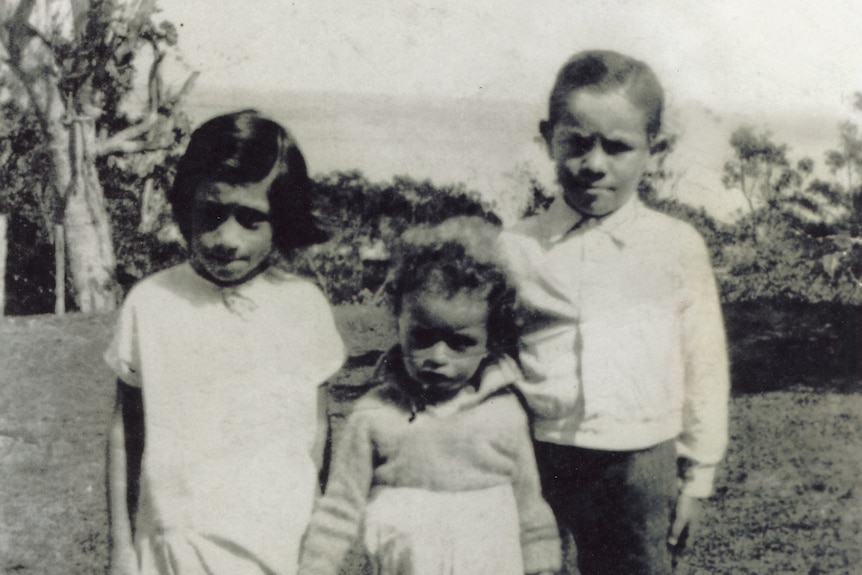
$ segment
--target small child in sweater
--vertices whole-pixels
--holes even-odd
[[[334,454],[328,486],[313,515],[301,557],[301,575],[335,575],[348,549],[359,534],[375,573],[384,575],[491,574],[551,573],[561,565],[559,539],[555,518],[542,496],[526,415],[511,386],[518,381],[519,369],[508,354],[516,338],[512,310],[514,294],[495,258],[496,227],[476,218],[453,218],[439,225],[418,227],[403,234],[389,286],[392,309],[397,319],[399,343],[382,357],[373,379],[380,384],[356,405]]]

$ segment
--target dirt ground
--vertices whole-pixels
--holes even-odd
[[[855,362],[858,333],[848,331],[849,314],[813,310],[801,320],[798,311],[745,308],[734,311],[728,321],[734,361],[734,394],[731,407],[731,439],[728,457],[720,472],[715,495],[709,500],[699,536],[677,566],[679,574],[862,574],[862,373]],[[113,380],[100,358],[109,336],[112,317],[72,315],[60,319],[48,316],[0,319],[0,569],[2,573],[44,575],[103,573],[106,562],[108,533],[104,486],[105,434],[113,400]],[[363,381],[376,354],[391,341],[391,330],[383,313],[354,305],[336,309],[338,322],[354,358],[334,382],[341,386],[341,397]]]

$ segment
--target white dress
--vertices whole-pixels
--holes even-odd
[[[499,485],[487,488],[456,492],[436,492],[426,489],[387,487],[376,490],[367,507],[363,531],[363,543],[371,564],[373,575],[523,575],[524,571],[521,552],[520,529],[517,506],[511,485]]]
[[[235,288],[222,289],[198,276],[187,263],[148,277],[130,292],[121,313],[106,359],[121,381],[142,388],[145,420],[145,441],[135,539],[142,574],[244,573],[289,575],[295,573],[300,542],[317,492],[317,466],[312,455],[320,438],[318,426],[318,396],[320,385],[341,366],[345,352],[325,297],[309,281],[273,270]]]

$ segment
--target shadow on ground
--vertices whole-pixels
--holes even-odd
[[[735,393],[758,393],[802,386],[824,391],[843,393],[862,392],[862,319],[862,307],[823,303],[818,304],[770,301],[766,300],[725,305],[724,311],[730,349],[732,384]]]

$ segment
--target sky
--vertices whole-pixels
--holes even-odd
[[[609,48],[630,54],[651,64],[666,89],[669,108],[688,109],[694,107],[718,120],[725,118],[765,125],[783,137],[798,139],[790,145],[805,152],[806,136],[822,141],[825,121],[832,132],[840,118],[852,114],[853,93],[862,89],[862,4],[854,0],[718,0],[654,0],[650,2],[623,0],[432,0],[248,0],[215,4],[208,0],[160,0],[161,16],[179,27],[181,59],[170,64],[176,79],[195,69],[201,72],[196,94],[218,91],[311,92],[376,95],[393,98],[454,99],[479,104],[484,101],[509,100],[537,106],[541,111],[559,65],[572,53],[587,48]],[[704,134],[704,141],[691,140],[682,156],[693,179],[700,163],[705,171],[701,178],[716,180],[717,167],[695,157],[701,152],[716,155],[708,140],[727,139],[722,135]],[[704,125],[701,117],[688,126],[690,132]],[[711,187],[697,180],[694,187]]]
[[[696,99],[718,110],[753,105],[770,108],[774,106],[846,108],[853,92],[862,88],[862,5],[855,0],[703,0],[663,0],[647,2],[624,0],[535,0],[528,2],[505,0],[360,0],[250,0],[214,4],[209,0],[160,0],[163,16],[180,27],[180,46],[190,67],[203,71],[202,83],[302,91],[333,91],[406,95],[527,100],[544,99],[557,68],[570,53],[590,46],[622,50],[646,61],[655,68],[672,98]]]

